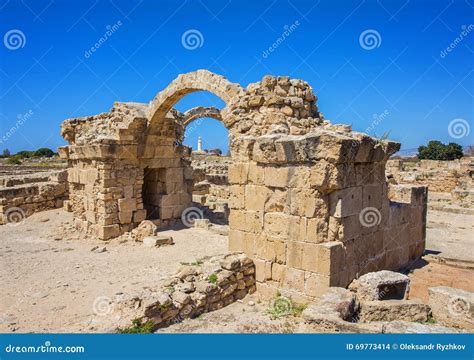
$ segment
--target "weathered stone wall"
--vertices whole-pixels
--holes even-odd
[[[201,70],[181,75],[155,97],[149,105],[132,103],[115,104],[111,112],[93,117],[68,120],[63,123],[62,133],[71,144],[60,151],[70,162],[71,208],[80,227],[104,239],[114,237],[137,226],[149,213],[158,213],[159,221],[166,223],[176,220],[190,203],[193,183],[189,148],[181,146],[186,120],[206,111],[197,110],[185,115],[173,110],[172,106],[188,93],[200,90],[212,91],[227,103],[217,116],[229,130],[230,149],[233,163],[229,169],[230,196],[229,247],[232,251],[243,251],[255,261],[257,282],[262,292],[270,293],[280,288],[304,297],[316,297],[329,286],[345,286],[357,276],[370,271],[402,267],[423,253],[426,206],[426,187],[390,191],[404,197],[402,202],[390,201],[385,176],[385,165],[389,156],[399,150],[400,143],[378,140],[351,130],[350,126],[332,124],[319,113],[312,89],[306,82],[285,77],[265,76],[262,81],[243,88],[218,75]]]
[[[193,318],[207,312],[218,310],[256,291],[255,280],[255,267],[251,259],[241,253],[233,253],[222,256],[217,256],[200,261],[197,261],[195,265],[184,265],[179,272],[166,281],[161,289],[151,295],[147,294],[122,301],[119,305],[123,312],[121,317],[129,320],[134,319],[140,319],[144,321],[152,321],[157,328],[180,322],[188,318]]]
[[[68,197],[67,174],[66,170],[43,172],[32,174],[0,177],[0,224],[20,221],[36,212],[62,207],[64,202]]]
[[[431,192],[451,192],[458,187],[462,186],[467,183],[472,184],[472,172],[474,168],[472,158],[467,157],[461,159],[449,161],[426,160],[422,160],[415,162],[406,162],[400,159],[389,160],[387,164],[387,175],[391,176],[398,183],[408,183],[428,186]]]

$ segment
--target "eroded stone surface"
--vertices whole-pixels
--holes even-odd
[[[355,280],[350,284],[349,289],[357,293],[357,297],[362,301],[371,301],[397,299],[399,300],[408,298],[410,280],[408,276],[396,272],[381,270],[383,271],[374,272],[366,274]]]
[[[432,309],[433,317],[446,325],[470,330],[474,330],[474,293],[445,286],[434,287],[429,288],[429,303]]]

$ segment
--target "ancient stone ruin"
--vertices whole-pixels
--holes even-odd
[[[228,175],[230,185],[229,250],[245,252],[253,261],[256,269],[257,289],[263,293],[275,292],[276,288],[304,298],[318,297],[330,286],[346,287],[351,281],[362,274],[383,269],[399,269],[424,254],[427,190],[424,186],[387,185],[384,168],[389,157],[399,149],[400,143],[372,138],[365,134],[353,131],[346,125],[333,125],[319,112],[312,89],[306,82],[286,77],[265,76],[260,82],[251,84],[245,88],[209,71],[200,70],[177,77],[148,104],[130,103],[115,103],[110,112],[64,121],[60,130],[70,145],[60,148],[60,154],[68,160],[69,201],[67,205],[74,214],[76,229],[106,240],[135,229],[144,219],[152,219],[157,224],[170,225],[179,220],[184,210],[192,206],[193,174],[190,165],[190,149],[182,145],[186,125],[200,117],[212,117],[221,121],[229,131],[230,149],[232,160]],[[201,90],[208,91],[220,97],[227,105],[221,110],[199,107],[180,114],[172,106],[188,93]]]

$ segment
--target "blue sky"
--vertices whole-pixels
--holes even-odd
[[[380,136],[390,130],[390,138],[402,142],[402,149],[413,148],[430,140],[453,141],[466,145],[473,143],[474,48],[473,3],[466,1],[405,0],[397,1],[296,1],[195,1],[129,1],[1,0],[0,5],[0,32],[3,41],[0,45],[0,149],[8,148],[13,152],[47,146],[53,148],[65,144],[59,133],[60,123],[66,118],[96,114],[110,109],[114,101],[148,102],[180,73],[206,68],[243,85],[258,81],[266,74],[285,75],[306,80],[314,87],[320,109],[331,122],[352,124],[354,129]],[[190,131],[185,143],[196,146],[198,136],[203,136],[205,148],[227,148],[227,130],[215,120],[206,119]],[[186,96],[175,107],[182,111],[199,105],[223,107],[224,103],[211,93],[199,92]],[[182,35],[191,29],[200,34],[199,46],[193,50],[183,44]],[[117,30],[89,57],[86,53],[115,23]],[[294,30],[269,53],[264,54],[291,24]],[[12,30],[21,31],[20,45],[6,35]],[[441,53],[451,45],[450,53]]]

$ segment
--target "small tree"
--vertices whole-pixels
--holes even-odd
[[[454,143],[449,143],[447,146],[439,141],[433,141],[428,142],[427,146],[420,146],[418,149],[418,159],[443,160],[452,160],[461,158],[463,155],[463,150],[461,145]]]
[[[9,158],[11,156],[11,152],[7,149],[4,149],[2,153],[2,157],[5,158]]]

